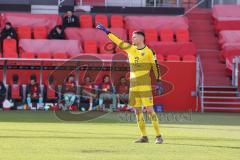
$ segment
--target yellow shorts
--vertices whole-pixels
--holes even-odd
[[[153,97],[151,89],[150,91],[131,91],[130,89],[129,96],[129,105],[132,107],[144,107],[142,106],[146,107],[153,106]]]

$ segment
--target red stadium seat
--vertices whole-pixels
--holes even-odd
[[[10,12],[4,12],[6,13],[2,13],[2,25],[9,21],[10,23],[11,21],[12,26],[17,28],[23,26],[27,26],[31,28],[33,28],[37,26],[45,26],[49,28],[53,28],[57,25],[63,24],[62,23],[62,19],[60,15],[56,14],[34,14],[28,13]]]
[[[69,53],[69,54],[73,53],[74,54],[83,52],[81,46],[77,40],[56,40],[38,39],[23,39],[19,41],[19,49],[24,52],[36,53],[55,53],[59,52],[64,53]]]
[[[144,30],[145,36],[146,43],[147,42],[154,41],[158,41],[158,33],[156,29],[146,29]]]
[[[3,53],[5,58],[16,58],[18,57],[17,50],[17,43],[15,39],[5,39],[3,42]]]
[[[56,97],[56,93],[55,89],[51,88],[49,87],[51,86],[48,86],[47,91],[47,99],[54,99],[58,98]]]
[[[52,54],[50,53],[38,53],[36,54],[37,58],[45,58],[49,59],[52,58]]]
[[[184,55],[183,57],[183,61],[190,61],[195,62],[196,61],[196,57],[193,55]]]
[[[165,59],[163,55],[159,54],[156,55],[158,61],[164,61],[164,59]]]
[[[88,14],[82,14],[84,15],[80,15],[80,27],[85,28],[92,28],[93,26],[92,15]]]
[[[52,55],[54,59],[67,59],[68,57],[66,53],[53,53]]]
[[[181,56],[186,55],[196,55],[196,47],[194,43],[190,42],[181,42],[177,43],[173,42],[162,42],[152,41],[154,42],[150,42],[149,45],[156,53],[157,54],[161,54],[165,56],[170,55],[176,55],[176,54]]]
[[[96,14],[95,19],[95,26],[99,23],[103,24],[105,27],[109,27],[108,20],[108,19],[107,15],[101,14]]]
[[[48,34],[47,28],[45,27],[35,27],[33,30],[33,35],[34,39],[46,39]]]
[[[180,56],[176,55],[168,55],[167,57],[167,61],[180,61]]]
[[[177,29],[176,32],[176,38],[177,42],[189,42],[190,40],[189,35],[189,31],[186,29]]]
[[[116,53],[125,53],[125,51],[124,51],[117,46],[115,50]]]
[[[87,53],[98,53],[98,49],[97,42],[94,40],[86,40],[83,42],[84,52]]]
[[[167,28],[164,28],[160,30],[160,37],[161,41],[166,42],[170,42],[174,41],[173,37],[174,35],[173,31],[171,29]]]
[[[178,28],[188,28],[188,20],[186,16],[143,16],[145,15],[138,16],[140,15],[134,16],[130,15],[126,15],[124,18],[124,24],[126,29],[136,28],[139,29],[146,29],[150,28],[159,29],[157,30],[168,27],[169,28],[173,31],[174,31]]]
[[[35,58],[35,54],[27,52],[22,52],[21,54],[21,58]]]
[[[115,51],[116,45],[111,42],[100,42],[99,45],[100,54],[113,54]]]
[[[31,28],[27,26],[22,26],[17,28],[18,39],[31,39],[32,35],[31,37]]]
[[[20,85],[18,84],[12,84],[11,87],[11,98],[14,99],[20,99],[21,98],[20,93]]]
[[[110,24],[111,22],[111,27],[114,28],[123,28],[124,27],[123,20],[123,16],[119,15],[112,15],[110,21],[111,21]]]

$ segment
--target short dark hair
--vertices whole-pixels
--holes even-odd
[[[30,81],[31,80],[37,81],[37,76],[34,74],[33,73],[30,77]]]
[[[13,25],[9,22],[6,22],[5,25],[11,26]]]
[[[12,77],[13,82],[14,84],[18,83],[19,78],[18,74],[14,74]]]
[[[62,25],[58,25],[54,28],[60,28],[58,29],[63,30],[63,26]]]
[[[134,31],[133,34],[142,35],[145,39],[145,33],[142,31]]]

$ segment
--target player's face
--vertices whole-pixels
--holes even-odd
[[[121,81],[119,82],[124,83],[126,82],[126,79],[125,78],[121,78]]]
[[[5,27],[6,29],[10,29],[12,27],[10,25],[6,24]]]
[[[35,80],[31,80],[30,82],[33,86],[35,84]]]
[[[74,77],[69,77],[69,82],[73,82],[74,81]]]
[[[73,15],[71,11],[68,11],[67,14],[68,17],[71,17]]]
[[[90,77],[86,77],[85,80],[86,83],[89,83],[90,81]]]
[[[109,82],[109,77],[107,75],[104,79],[104,82],[107,83]]]
[[[144,42],[144,37],[141,35],[137,34],[133,34],[132,38],[132,42],[135,46],[136,45],[140,44]]]

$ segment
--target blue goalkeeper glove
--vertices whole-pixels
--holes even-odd
[[[111,32],[101,24],[99,24],[95,27],[98,29],[103,31],[107,34],[109,34]]]
[[[161,80],[157,80],[157,84],[156,89],[157,95],[162,95],[164,92],[164,88]]]

